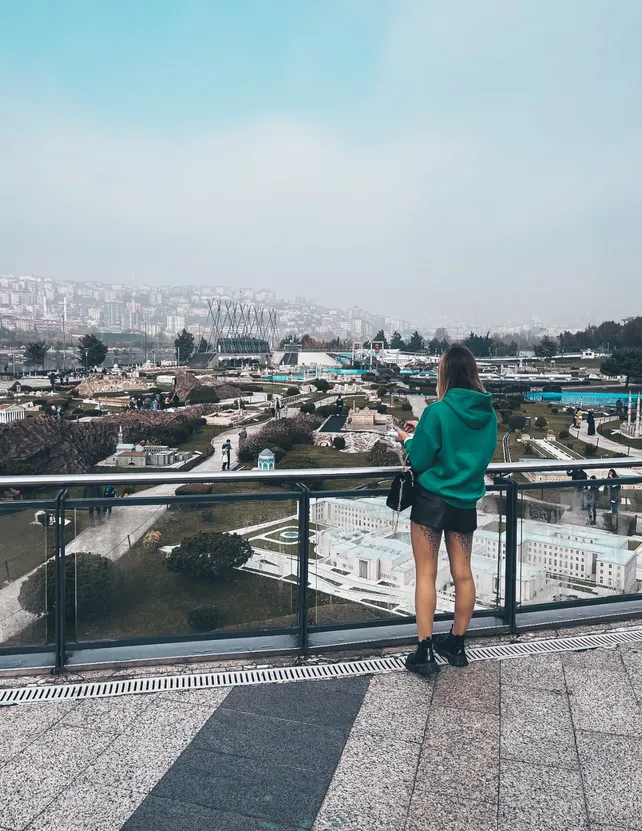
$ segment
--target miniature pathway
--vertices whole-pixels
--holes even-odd
[[[578,436],[585,443],[592,444],[606,450],[620,454],[642,457],[642,451],[624,444],[605,437],[596,432],[593,436],[588,436],[588,424],[583,419]],[[612,416],[595,420],[596,426],[613,421]],[[570,428],[571,435],[577,435],[577,428]]]

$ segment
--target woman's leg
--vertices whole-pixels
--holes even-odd
[[[463,534],[447,530],[445,537],[451,572],[455,586],[455,612],[452,633],[457,636],[464,636],[473,613],[476,597],[475,586],[470,563],[472,550],[473,534]]]
[[[416,583],[415,600],[418,636],[420,642],[432,636],[434,615],[436,607],[436,584],[438,552],[443,532],[412,522],[411,527],[411,539],[416,569]]]

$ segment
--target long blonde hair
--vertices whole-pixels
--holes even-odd
[[[441,357],[438,370],[437,396],[440,401],[452,388],[462,388],[484,393],[485,389],[481,383],[475,358],[470,350],[461,344],[453,344],[447,348]]]

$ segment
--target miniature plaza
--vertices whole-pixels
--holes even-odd
[[[311,589],[401,616],[414,615],[414,565],[410,540],[410,521],[402,515],[397,531],[393,531],[389,511],[381,498],[313,498],[311,506],[310,562],[309,577]],[[632,539],[594,528],[565,523],[555,524],[524,519],[520,523],[518,550],[517,598],[520,604],[622,594],[635,592],[642,567],[642,539]],[[297,515],[263,525],[235,530],[251,542],[254,554],[242,568],[272,579],[297,582]],[[479,511],[479,526],[474,538],[471,566],[477,592],[477,609],[492,608],[503,604],[503,596],[506,543],[502,525],[496,515]],[[442,540],[437,579],[437,610],[447,612],[454,610],[454,592],[445,545]]]

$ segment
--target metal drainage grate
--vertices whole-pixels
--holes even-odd
[[[80,700],[172,691],[188,691],[276,683],[343,678],[384,673],[403,670],[404,655],[366,660],[292,667],[252,669],[236,671],[74,684],[57,684],[0,689],[0,706],[42,702]],[[536,640],[520,643],[468,648],[468,656],[471,661],[507,659],[601,648],[613,648],[622,644],[642,642],[642,627],[574,637]],[[438,662],[444,664],[444,660],[438,657]]]

